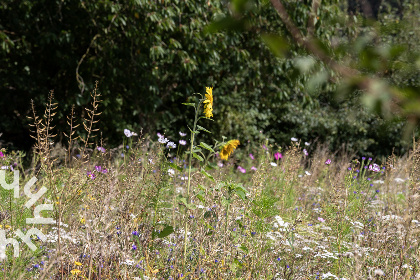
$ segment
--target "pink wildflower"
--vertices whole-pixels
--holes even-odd
[[[241,173],[246,173],[246,169],[242,168],[244,167],[238,166],[237,170],[238,169]]]
[[[379,172],[380,171],[380,167],[376,164],[372,164],[374,165],[369,165],[369,170],[376,172]]]
[[[87,172],[87,176],[93,180],[97,177],[96,176],[95,174],[91,172]]]
[[[278,152],[277,151],[274,155],[275,159],[278,160],[282,158],[282,154]]]

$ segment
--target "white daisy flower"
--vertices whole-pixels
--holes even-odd
[[[174,142],[170,142],[167,144],[167,148],[176,148],[176,144]]]
[[[277,166],[277,164],[273,162],[270,163],[270,164],[275,167]]]
[[[131,137],[132,136],[132,132],[128,129],[124,129],[124,133],[126,136],[127,137]]]
[[[163,136],[161,137],[159,137],[158,141],[163,144],[167,143],[169,140]]]
[[[176,172],[172,169],[168,169],[168,175],[171,177],[173,177],[175,173]]]

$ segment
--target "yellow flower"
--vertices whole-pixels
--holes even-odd
[[[213,116],[212,112],[213,108],[213,102],[212,87],[206,87],[206,90],[207,94],[205,94],[206,100],[202,103],[204,103],[204,113],[207,118],[209,118]]]
[[[227,160],[228,158],[237,147],[240,143],[239,140],[230,140],[230,142],[229,140],[225,146],[224,145],[220,153],[220,156],[222,160]]]
[[[71,272],[73,275],[81,273],[81,272],[83,272],[78,269],[75,269],[71,270]]]
[[[85,219],[83,218],[81,218],[80,221],[82,224],[85,224]]]
[[[82,263],[75,261],[74,264],[78,266],[81,266],[82,264]]]

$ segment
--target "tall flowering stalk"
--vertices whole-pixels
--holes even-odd
[[[212,87],[206,87],[205,100],[201,99],[198,104],[188,103],[183,103],[186,105],[193,106],[195,110],[195,117],[193,127],[191,131],[191,141],[189,157],[189,164],[188,173],[186,211],[185,215],[187,216],[188,208],[190,208],[190,198],[191,176],[191,168],[192,156],[202,161],[203,159],[198,155],[194,152],[194,148],[195,134],[198,133],[197,129],[208,131],[197,124],[199,119],[204,118],[199,116],[199,109],[202,102],[204,105],[204,112],[205,118],[210,118],[214,115],[212,114],[213,108],[213,102]],[[184,228],[184,252],[183,267],[185,268],[186,259],[187,255],[186,253],[187,249],[187,242],[188,224],[188,220],[186,217]]]

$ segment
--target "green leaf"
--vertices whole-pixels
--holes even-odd
[[[237,195],[243,200],[247,199],[246,198],[246,193],[248,193],[248,192],[243,186],[238,184],[239,185],[235,185],[235,189],[234,190]]]
[[[213,176],[208,173],[202,168],[200,172],[201,173],[210,179],[214,182],[216,181],[214,179]]]
[[[238,19],[228,16],[221,15],[218,19],[214,21],[209,25],[205,28],[205,32],[210,33],[214,33],[219,32],[223,30],[239,31],[243,31],[247,29],[249,25],[248,21],[244,18]]]
[[[212,133],[206,129],[205,128],[198,125],[197,124],[197,128],[200,130],[202,130],[208,133]]]
[[[191,106],[195,107],[195,104],[193,103],[182,103],[182,105]]]
[[[234,260],[234,264],[239,267],[241,268],[243,265],[236,257]]]
[[[284,57],[286,53],[289,49],[289,46],[286,40],[280,36],[275,34],[263,34],[261,37],[263,41],[269,48],[277,57]]]
[[[217,169],[217,165],[215,163],[209,162],[208,163],[205,168],[206,170],[210,170]]]
[[[204,195],[205,195],[204,191],[199,191],[201,192],[198,192],[196,196],[197,196],[197,197],[201,202],[205,203],[205,199]]]
[[[183,198],[179,198],[179,202],[180,200],[184,205],[188,205],[187,204],[186,198],[182,197]]]
[[[238,13],[243,13],[247,10],[251,9],[253,5],[253,1],[249,0],[232,0],[231,3],[233,10]]]
[[[191,210],[195,210],[197,207],[193,204],[186,204],[186,207]]]
[[[222,205],[226,207],[229,203],[230,204],[231,201],[230,200],[223,197],[222,196],[221,203]]]
[[[182,168],[178,166],[174,163],[169,163],[169,167],[170,165],[173,169],[174,168],[179,171],[181,172],[184,170]]]
[[[200,146],[214,153],[215,152],[210,146],[203,142],[200,142]]]
[[[193,152],[193,157],[199,160],[200,161],[204,161],[204,159],[200,156]]]
[[[247,247],[243,245],[242,245],[238,248],[240,249],[246,253],[247,255],[249,252],[249,251]]]
[[[174,230],[172,226],[166,226],[159,234],[158,236],[159,238],[163,238],[169,235],[174,232]]]
[[[179,198],[179,201],[183,203],[186,208],[187,206],[187,208],[192,210],[196,209],[196,206],[193,204],[188,204],[186,198],[182,197],[183,198]]]
[[[246,195],[244,191],[243,193],[243,191],[239,189],[235,189],[236,194],[243,200],[244,200],[246,199]]]
[[[193,153],[199,152],[202,150],[198,148],[199,149],[193,149]],[[188,154],[192,153],[189,151],[184,152],[187,154]]]

